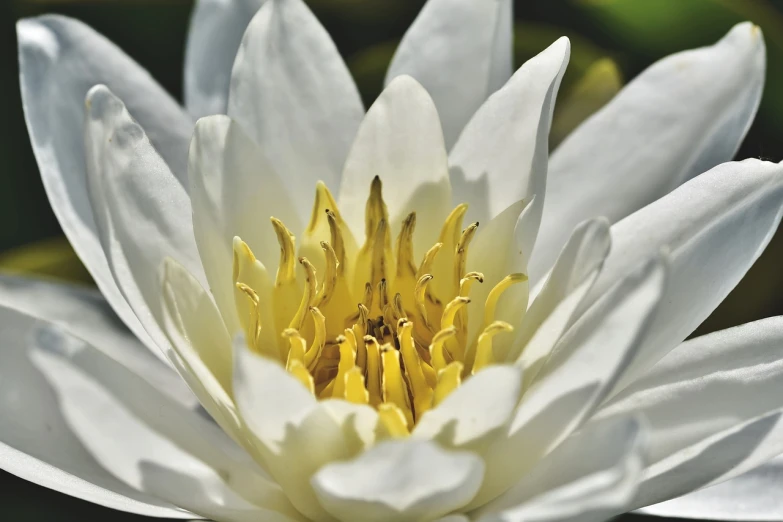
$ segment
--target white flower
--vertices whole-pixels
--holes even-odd
[[[403,41],[390,69],[388,87],[365,115],[349,74],[330,39],[301,0],[271,0],[251,20],[240,46],[239,37],[260,2],[200,1],[188,50],[187,99],[191,114],[228,111],[196,123],[151,78],[110,43],[77,21],[51,16],[19,22],[21,81],[28,127],[47,191],[60,222],[103,293],[8,277],[0,279],[0,416],[0,467],[26,479],[99,504],[146,515],[226,521],[287,520],[599,520],[728,480],[782,453],[783,322],[773,318],[683,342],[735,285],[764,248],[782,218],[783,166],[754,160],[728,164],[754,115],[763,85],[765,50],[758,28],[741,23],[716,45],[671,56],[649,68],[548,157],[547,138],[555,97],[570,52],[567,39],[559,40],[510,76],[510,2],[429,1]],[[703,516],[735,499],[731,517],[779,519],[773,467],[767,479],[759,472],[653,509],[661,513]]]

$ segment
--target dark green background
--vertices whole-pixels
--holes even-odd
[[[572,39],[572,60],[561,90],[561,98],[592,62],[606,56],[616,60],[626,81],[658,58],[677,50],[714,43],[737,21],[750,19],[763,28],[768,50],[768,80],[759,115],[738,155],[780,161],[783,157],[783,0],[528,0],[516,2],[516,62],[520,64],[564,33]],[[46,200],[27,136],[20,103],[14,22],[19,18],[53,11],[79,18],[107,36],[150,71],[168,91],[181,99],[184,43],[191,6],[191,0],[0,0],[0,253],[39,240],[62,234]],[[380,90],[385,69],[398,40],[423,4],[423,0],[310,0],[310,4],[333,37],[352,70],[368,106]],[[697,334],[783,313],[783,234],[779,233],[761,259],[723,305],[701,326]],[[95,519],[121,522],[152,520],[101,508],[25,482],[0,471],[0,520],[69,522]],[[625,520],[642,518],[628,515]]]

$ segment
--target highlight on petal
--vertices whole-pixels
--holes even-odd
[[[483,462],[474,453],[447,451],[428,441],[403,440],[382,442],[350,462],[328,464],[316,473],[312,482],[320,502],[329,513],[341,520],[379,520],[388,521],[429,520],[444,515],[465,505],[477,492],[483,476]]]
[[[570,56],[570,42],[564,36],[518,69],[507,83],[481,106],[466,126],[448,157],[456,201],[466,201],[471,206],[469,214],[471,220],[485,221],[495,216],[515,201],[522,199],[529,200],[535,195],[537,208],[531,245],[535,238],[544,202],[547,174],[548,150],[548,136],[555,102],[560,82]]]
[[[233,67],[227,114],[240,124],[257,143],[275,171],[294,193],[320,180],[336,191],[339,185],[344,162],[364,112],[358,92],[349,72],[330,37],[302,0],[277,0],[266,2],[248,26]],[[303,222],[309,217],[310,206],[304,204],[296,208]]]
[[[437,239],[442,224],[451,209],[451,190],[449,182],[446,151],[437,111],[428,93],[418,82],[406,75],[394,79],[370,108],[360,127],[345,165],[338,201],[342,215],[356,237],[364,237],[364,219],[368,190],[374,177],[379,177],[383,183],[383,198],[393,213],[389,218],[391,226],[391,237],[396,238],[405,217],[414,210],[420,213],[414,238],[414,259],[420,259]]]
[[[612,101],[573,132],[553,153],[547,186],[547,196],[541,228],[541,241],[531,261],[531,280],[536,281],[549,268],[571,229],[580,221],[599,215],[605,216],[613,223],[661,197],[689,179],[733,157],[746,133],[757,111],[765,79],[765,46],[759,29],[748,22],[736,26],[722,39],[713,46],[677,53],[657,62],[628,84]]]
[[[619,391],[687,337],[718,305],[741,279],[772,238],[783,213],[783,165],[750,159],[723,164],[695,178],[659,200],[612,226],[612,250],[595,285],[583,304],[586,308],[619,276],[645,256],[662,248],[669,250],[671,281],[662,300],[670,304],[661,309],[633,365],[618,386]]]
[[[90,197],[102,244],[107,254],[112,275],[147,332],[164,352],[169,345],[160,330],[160,268],[165,257],[173,254],[194,274],[203,274],[193,235],[190,201],[188,195],[156,151],[140,125],[133,120],[123,103],[107,87],[100,85],[90,90],[86,101],[87,119],[85,130],[85,142]]]
[[[61,226],[98,286],[119,316],[137,336],[150,346],[154,344],[115,283],[99,239],[99,234],[89,197],[83,137],[79,131],[85,127],[84,100],[89,89],[97,84],[107,84],[124,99],[133,115],[149,132],[150,140],[180,181],[185,181],[187,147],[193,123],[176,102],[137,64],[107,39],[79,21],[58,15],[47,15],[42,17],[22,20],[17,23],[21,91],[28,131],[48,197]]]
[[[465,125],[488,96],[503,85],[511,75],[513,58],[513,2],[509,0],[478,2],[470,0],[428,0],[400,42],[387,72],[386,81],[387,85],[398,75],[410,75],[422,84],[432,97],[441,119],[447,149],[451,148]]]
[[[226,113],[227,108],[232,66],[243,36],[248,25],[253,17],[266,0],[240,0],[236,1],[214,0],[196,0],[190,22],[185,53],[184,97],[186,109],[195,118]]]

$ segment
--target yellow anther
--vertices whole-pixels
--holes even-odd
[[[432,401],[432,391],[427,382],[422,368],[422,364],[418,353],[414,345],[412,334],[413,327],[413,323],[402,319],[398,329],[398,333],[400,340],[400,350],[405,368],[407,380],[410,385],[413,398],[413,406],[416,419],[419,419],[423,413],[429,409]]]
[[[438,405],[453,391],[461,385],[461,377],[463,369],[463,364],[455,360],[438,373],[438,382],[433,394],[433,408]]]
[[[527,281],[528,279],[526,275],[521,273],[515,273],[507,276],[496,285],[490,292],[485,302],[484,313],[484,328],[488,327],[494,320],[497,303],[500,297],[510,286]]]
[[[414,297],[416,308],[420,315],[425,325],[430,329],[430,324],[428,318],[428,314],[426,306],[426,299],[427,287],[429,283],[434,277],[430,274],[424,274],[417,282],[414,291]]]
[[[449,243],[456,245],[459,238],[462,221],[468,209],[468,206],[465,202],[456,206],[451,212],[444,223],[440,234],[439,241],[444,244]]]
[[[432,272],[432,268],[436,257],[439,252],[443,246],[443,243],[436,243],[429,249],[425,255],[423,260],[416,274],[417,280],[420,280],[424,275]]]
[[[306,341],[297,330],[289,328],[283,331],[282,337],[288,339],[289,347],[286,364],[286,368],[291,372],[292,361],[298,361],[304,365],[304,358],[306,351]]]
[[[345,239],[337,220],[334,210],[328,209],[326,212],[328,222],[330,230],[330,243],[332,246],[338,262],[337,266],[339,275],[345,274],[346,254]]]
[[[441,370],[445,369],[449,362],[447,359],[446,353],[444,347],[445,342],[456,335],[457,331],[453,325],[447,328],[442,330],[435,334],[429,347],[432,366],[437,375]]]
[[[381,386],[381,370],[380,347],[376,339],[370,335],[366,335],[364,339],[367,355],[367,387],[369,395],[369,404],[376,407],[383,401]]]
[[[478,339],[478,345],[475,358],[471,372],[473,375],[488,365],[499,362],[495,356],[492,347],[492,338],[499,333],[513,331],[513,327],[509,324],[503,321],[495,321],[483,330]]]
[[[478,272],[469,272],[460,280],[459,291],[459,295],[463,297],[468,297],[472,284],[477,281],[477,282],[482,283],[484,282],[484,277],[482,273]]]
[[[467,297],[457,296],[446,305],[441,320],[441,329],[445,329],[453,325],[458,310],[472,301]]]
[[[412,241],[416,223],[416,212],[411,212],[404,221],[396,243],[397,253],[397,278],[404,277],[409,277],[414,280],[417,268],[414,259],[413,245]]]
[[[338,275],[338,259],[334,250],[329,243],[322,241],[321,246],[324,251],[326,259],[326,270],[322,286],[317,298],[318,307],[324,307],[329,301],[333,297],[337,283]]]
[[[262,348],[259,343],[260,339],[262,326],[261,321],[261,314],[259,308],[259,296],[254,290],[244,283],[236,283],[236,288],[246,295],[250,302],[249,310],[250,314],[248,322],[247,333],[248,337],[247,339],[248,345],[256,351],[260,352]]]
[[[397,318],[406,318],[406,313],[403,306],[402,297],[400,293],[396,293],[392,302],[394,313]]]
[[[388,251],[387,253],[386,239],[389,234],[388,226],[386,219],[381,219],[377,227],[372,247],[372,258],[370,281],[374,288],[382,281],[385,281],[387,275]]]
[[[467,204],[460,204],[454,208],[447,218],[441,230],[439,242],[443,244],[443,248],[434,263],[431,273],[435,274],[436,278],[431,289],[441,301],[447,302],[457,295],[459,281],[452,278],[454,271],[455,257],[462,228],[463,219],[468,208]]]
[[[313,394],[315,394],[314,380],[312,376],[304,365],[298,360],[293,360],[289,372],[298,380]]]
[[[302,257],[299,260],[305,269],[306,275],[304,291],[299,307],[295,315],[289,324],[289,328],[294,328],[300,331],[304,323],[305,317],[309,307],[313,306],[317,291],[317,280],[314,266],[309,261],[307,258]]]
[[[313,209],[310,221],[307,228],[306,233],[311,234],[313,233],[321,221],[323,215],[322,213],[322,209],[330,210],[333,212],[337,212],[337,204],[333,196],[323,181],[318,181],[316,185],[316,191]]]
[[[344,398],[348,401],[357,404],[369,404],[369,394],[365,386],[365,382],[363,372],[358,366],[355,366],[345,373],[344,379],[345,393]]]
[[[315,334],[313,342],[305,355],[304,359],[305,365],[309,370],[313,371],[326,342],[326,332],[325,317],[317,307],[311,306],[309,310],[313,318],[315,329]]]
[[[365,227],[366,238],[368,243],[373,240],[377,229],[381,221],[388,221],[388,211],[382,195],[382,183],[379,176],[376,175],[371,182],[370,194],[365,209],[365,219],[366,229]]]
[[[380,441],[393,438],[402,438],[407,437],[410,433],[408,429],[405,416],[402,410],[394,404],[390,403],[383,403],[378,408],[378,424],[376,430],[376,440]]]
[[[470,225],[462,232],[455,251],[455,262],[454,267],[455,279],[458,285],[465,274],[465,268],[467,260],[469,244],[475,236],[479,223],[475,222]]]
[[[338,337],[337,341],[339,344],[339,355],[338,372],[335,381],[332,397],[337,398],[344,398],[346,390],[345,385],[345,379],[348,371],[355,367],[356,353],[356,345],[352,330],[346,330],[346,336]]]
[[[279,219],[272,217],[271,221],[277,236],[281,251],[279,263],[275,282],[275,286],[280,286],[295,281],[296,277],[295,260],[296,262],[295,249],[295,237],[285,226]]]
[[[383,400],[387,403],[393,403],[402,410],[409,428],[413,426],[414,419],[409,401],[408,391],[401,372],[399,352],[394,347],[389,344],[385,344],[381,349],[382,365],[382,380]]]

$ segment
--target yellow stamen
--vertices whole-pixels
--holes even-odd
[[[433,408],[439,404],[453,391],[461,385],[461,377],[463,369],[463,364],[455,360],[444,369],[438,373],[438,382],[433,394]]]
[[[344,398],[346,391],[345,385],[346,381],[346,374],[355,367],[356,353],[356,345],[354,335],[352,330],[348,329],[345,336],[337,339],[339,346],[339,359],[338,372],[335,378],[335,383],[332,396],[336,398]]]
[[[279,219],[272,217],[271,221],[277,236],[281,251],[275,284],[277,286],[281,286],[296,280],[295,267],[295,237],[285,226]]]
[[[463,277],[460,281],[459,290],[459,295],[463,297],[468,297],[471,286],[475,282],[484,283],[484,276],[479,272],[470,272]]]
[[[289,328],[294,328],[301,331],[305,319],[306,313],[313,304],[317,293],[317,280],[314,266],[310,263],[308,259],[303,257],[299,259],[306,272],[305,286],[304,291],[298,310],[289,324]]]
[[[398,333],[401,347],[400,352],[404,363],[407,380],[410,385],[413,398],[413,406],[416,419],[419,419],[423,413],[429,409],[432,401],[432,391],[426,380],[418,353],[414,347],[412,334],[413,324],[412,322],[402,319],[398,329]]]
[[[376,407],[383,402],[381,387],[381,370],[380,347],[376,339],[373,336],[367,335],[364,338],[367,355],[367,387],[369,395],[369,404]]]
[[[289,372],[298,380],[313,394],[315,394],[315,390],[313,377],[304,365],[298,360],[293,360],[290,369],[289,367]]]
[[[399,352],[393,348],[390,344],[385,344],[381,349],[383,376],[382,382],[383,400],[386,403],[392,403],[402,410],[409,428],[413,426],[413,417],[409,401],[408,392],[401,372]]]
[[[499,333],[506,332],[513,332],[513,327],[509,324],[502,321],[495,321],[483,330],[478,339],[478,346],[472,368],[471,373],[474,374],[490,364],[499,362],[494,353],[492,347],[492,338]]]
[[[296,329],[286,329],[283,333],[283,337],[288,339],[289,343],[289,348],[286,365],[286,369],[290,371],[293,363],[293,361],[298,361],[304,365],[304,358],[306,350],[306,341]]]
[[[446,368],[449,362],[446,357],[446,353],[444,347],[445,342],[456,335],[457,330],[453,325],[440,331],[433,337],[432,342],[429,348],[431,357],[432,366],[436,373],[436,375]]]
[[[360,368],[355,366],[345,373],[344,379],[345,387],[345,393],[344,398],[348,401],[357,404],[369,404],[369,394],[365,386],[364,376]]]
[[[376,440],[380,441],[393,438],[403,438],[409,436],[409,431],[407,425],[405,416],[402,410],[393,403],[383,403],[378,408],[378,423],[376,431]]]
[[[314,369],[320,355],[326,344],[326,333],[325,318],[324,316],[317,307],[311,306],[309,310],[313,318],[315,329],[315,336],[312,345],[305,354],[304,359],[305,366],[312,371]]]
[[[484,310],[484,328],[488,327],[494,320],[497,303],[500,297],[510,286],[527,281],[527,275],[519,273],[515,273],[507,276],[496,285],[490,292],[486,300]]]

